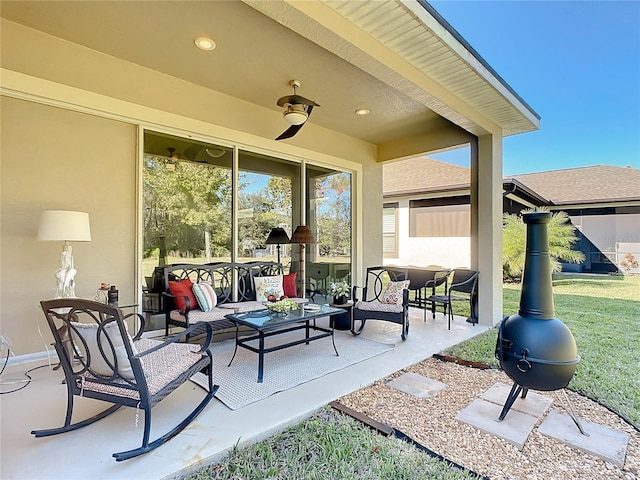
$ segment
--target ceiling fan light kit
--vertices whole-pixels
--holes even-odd
[[[293,95],[289,95],[282,97],[277,101],[277,105],[284,108],[283,117],[291,126],[275,140],[280,140],[293,137],[304,125],[311,114],[314,107],[319,107],[320,105],[313,101],[305,98],[296,94],[296,90],[301,84],[299,80],[292,80],[288,83],[294,90]]]
[[[285,120],[292,125],[301,125],[307,121],[308,115],[304,109],[304,105],[289,105],[283,113]]]
[[[223,156],[226,152],[224,149],[220,148],[205,148],[205,151],[210,157],[215,158],[219,158]]]

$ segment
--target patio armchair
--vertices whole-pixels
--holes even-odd
[[[367,268],[365,279],[366,283],[362,290],[362,299],[358,301],[358,286],[353,287],[352,297],[354,304],[352,311],[351,332],[355,335],[359,335],[363,330],[367,320],[380,320],[398,324],[402,326],[401,337],[405,341],[409,331],[409,318],[408,314],[409,298],[409,287],[408,272],[406,268],[383,266]]]
[[[183,430],[206,406],[212,399],[219,387],[213,385],[212,374],[212,357],[208,347],[212,337],[211,326],[196,324],[163,342],[141,337],[144,327],[144,316],[137,314],[141,326],[132,338],[129,334],[126,319],[119,308],[88,300],[73,298],[64,298],[42,302],[41,305],[54,338],[56,351],[65,375],[67,391],[67,407],[64,425],[58,428],[31,431],[38,438],[72,431],[89,425],[108,416],[123,406],[136,408],[136,426],[139,410],[144,411],[144,425],[142,443],[139,448],[112,454],[116,461],[126,460],[148,452],[162,445]],[[208,373],[208,392],[198,405],[177,425],[157,439],[150,441],[151,409],[196,373],[204,370]],[[72,423],[74,400],[76,396],[100,400],[112,404],[109,408],[90,418]],[[205,329],[206,336],[201,346],[180,342],[194,328]]]
[[[453,311],[452,307],[454,302],[469,302],[470,308],[470,314],[469,318],[472,324],[477,324],[477,318],[476,306],[477,298],[477,280],[480,272],[472,270],[458,268],[452,270],[450,283],[446,292],[442,295],[434,294],[429,296],[427,300],[433,304],[432,314],[435,319],[435,309],[438,304],[442,305],[444,313],[448,318],[448,328],[450,331],[451,322],[453,319]]]
[[[428,266],[426,267],[409,267],[408,273],[410,295],[409,306],[423,309],[423,319],[426,323],[426,316],[427,310],[429,307],[434,315],[436,304],[429,301],[429,297],[436,294],[436,289],[442,285],[445,293],[450,270],[449,269],[437,266]]]

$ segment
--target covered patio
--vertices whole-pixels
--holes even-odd
[[[457,320],[449,333],[442,318],[423,323],[421,311],[406,342],[393,330],[393,351],[326,376],[232,413],[218,403],[168,447],[120,467],[110,463],[111,441],[130,420],[123,417],[119,425],[103,422],[109,434],[94,434],[92,429],[37,442],[27,432],[58,421],[56,402],[59,374],[40,369],[34,372],[35,382],[24,390],[2,398],[2,477],[67,476],[72,467],[109,477],[158,478],[222,453],[239,441],[252,441],[299,420],[323,404],[497,324],[502,319],[502,137],[537,130],[540,117],[428,3],[422,0],[392,0],[377,2],[314,1],[106,2],[74,1],[6,1],[1,2],[0,96],[2,115],[0,308],[1,333],[12,342],[11,370],[23,371],[48,358],[45,347],[51,340],[38,301],[53,297],[61,242],[38,242],[38,218],[44,210],[86,211],[91,218],[91,242],[74,242],[77,296],[92,299],[103,281],[118,285],[121,305],[142,306],[147,273],[145,164],[152,137],[164,139],[165,161],[172,163],[174,142],[218,147],[225,156],[215,166],[226,170],[225,261],[242,261],[242,211],[239,200],[242,168],[253,173],[268,161],[289,174],[291,203],[288,219],[292,228],[314,222],[309,180],[329,170],[349,177],[348,263],[351,284],[361,285],[367,266],[383,265],[383,216],[382,163],[470,145],[471,189],[471,247],[469,268],[480,271],[478,290],[478,326]],[[289,125],[276,101],[292,93],[288,83],[295,78],[302,83],[298,94],[319,104],[294,137],[275,140]],[[160,419],[195,390],[183,388],[155,414]],[[388,326],[372,323],[364,333],[384,337]],[[215,50],[200,50],[194,42],[204,36]],[[181,162],[208,168],[197,158],[185,158]],[[81,450],[78,464],[62,460]],[[215,188],[206,195],[223,195]]]
[[[88,427],[62,435],[36,439],[29,432],[35,428],[58,426],[63,421],[65,406],[65,386],[60,384],[64,374],[47,367],[33,371],[31,383],[24,389],[0,397],[2,445],[2,478],[123,478],[154,479],[169,478],[180,472],[189,472],[203,464],[218,461],[231,448],[253,443],[300,421],[330,402],[422,360],[450,346],[485,331],[486,327],[469,325],[463,317],[457,317],[449,332],[443,314],[423,322],[422,311],[410,307],[411,333],[406,341],[400,341],[399,327],[385,322],[370,321],[357,341],[365,338],[395,345],[390,351],[284,391],[236,410],[231,410],[216,398],[187,429],[163,446],[146,455],[121,463],[115,461],[111,456],[114,451],[136,446],[140,442],[141,430],[134,427],[135,415],[134,409],[126,408]],[[153,425],[159,432],[183,413],[182,404],[192,405],[202,397],[201,388],[192,382],[188,382],[153,409]],[[76,412],[80,415],[97,412],[103,408],[102,402],[78,399]],[[24,371],[47,362],[12,365],[4,377],[20,379]],[[349,331],[336,331],[336,335],[353,336]],[[228,368],[218,363],[214,369]]]

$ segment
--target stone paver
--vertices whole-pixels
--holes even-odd
[[[441,391],[445,389],[447,385],[443,383],[415,373],[408,372],[395,379],[388,382],[387,385],[403,392],[414,396],[423,399],[433,398]]]
[[[456,416],[457,420],[467,423],[486,433],[495,435],[513,444],[521,451],[524,446],[524,444],[538,420],[538,417],[512,410],[510,410],[508,414],[502,422],[497,421],[502,409],[501,405],[481,399],[476,399]]]
[[[513,410],[535,416],[540,417],[546,413],[553,403],[553,399],[549,396],[530,390],[524,400],[519,396],[507,414],[507,418]],[[481,395],[480,398],[497,404],[503,406],[511,390],[511,386],[501,383],[496,383]]]
[[[599,457],[620,467],[624,467],[624,464],[629,437],[627,433],[618,431],[604,426],[588,422],[579,418],[581,426],[589,436],[582,435],[576,425],[568,414],[552,410],[538,427],[538,432],[592,455]]]

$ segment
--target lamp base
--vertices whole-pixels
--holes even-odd
[[[55,273],[56,281],[56,291],[55,298],[75,298],[75,282],[74,278],[78,271],[74,267],[71,244],[70,246],[68,242],[65,242],[61,256],[61,268],[57,269]]]

